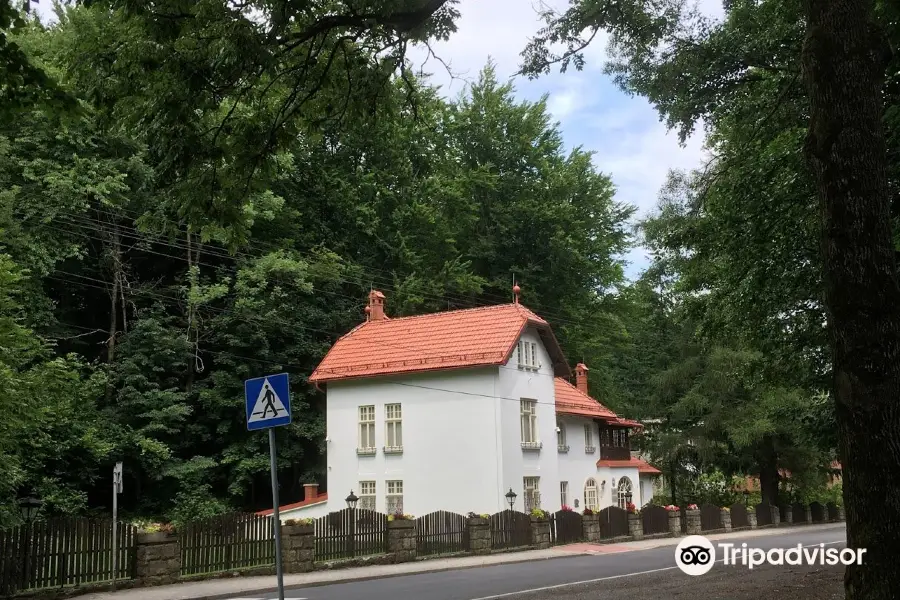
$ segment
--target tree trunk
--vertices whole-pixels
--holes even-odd
[[[779,500],[779,482],[780,478],[778,468],[778,456],[775,449],[774,440],[770,438],[765,438],[758,454],[759,477],[761,498],[761,502],[773,506],[778,506]]]
[[[900,597],[900,570],[895,568],[895,540],[900,538],[900,399],[900,290],[891,233],[889,192],[881,90],[889,48],[873,22],[873,0],[804,0],[808,29],[803,52],[803,72],[810,102],[810,128],[805,151],[816,178],[822,218],[823,280],[833,361],[833,380],[840,453],[843,465],[848,548],[865,548],[864,564],[848,566],[844,582],[847,599],[886,600]]]

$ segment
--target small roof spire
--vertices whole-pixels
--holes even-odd
[[[512,289],[514,296],[514,303],[517,304],[519,303],[519,295],[521,291],[521,289],[519,285],[518,284],[514,284]]]

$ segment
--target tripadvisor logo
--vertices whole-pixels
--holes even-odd
[[[685,538],[676,546],[675,555],[676,565],[686,574],[694,576],[702,575],[710,571],[715,563],[717,552],[723,558],[719,559],[727,566],[742,565],[751,569],[765,564],[777,566],[790,565],[861,565],[867,549],[829,548],[823,543],[807,546],[798,543],[795,547],[770,549],[750,548],[746,542],[738,546],[732,543],[718,543],[718,549],[704,536],[691,535]]]
[[[708,572],[712,567],[715,562],[715,558],[716,550],[712,543],[704,536],[693,535],[685,537],[676,547],[675,554],[676,564],[684,573],[694,576],[702,575]]]

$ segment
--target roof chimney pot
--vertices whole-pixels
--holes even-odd
[[[367,317],[369,321],[379,321],[384,320],[385,316],[384,311],[384,304],[385,298],[384,294],[376,290],[372,290],[369,294],[369,304],[366,308]]]
[[[588,390],[588,377],[587,373],[589,369],[584,363],[578,363],[575,368],[576,380],[576,388],[586,395],[589,395]]]

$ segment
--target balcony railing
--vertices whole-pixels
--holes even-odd
[[[630,449],[626,447],[600,446],[600,456],[602,460],[630,460],[631,456]]]

